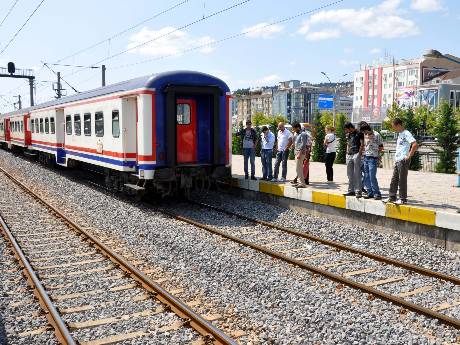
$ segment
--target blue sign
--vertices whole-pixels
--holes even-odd
[[[318,108],[321,109],[333,109],[334,105],[334,95],[330,94],[319,94],[318,99]]]

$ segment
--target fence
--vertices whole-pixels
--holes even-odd
[[[419,171],[432,172],[436,172],[436,165],[439,161],[439,157],[437,153],[433,152],[419,152],[422,167]],[[388,169],[392,169],[394,165],[394,160],[395,150],[385,150],[382,161],[383,165],[383,168]]]

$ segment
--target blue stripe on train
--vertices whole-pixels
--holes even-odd
[[[96,156],[89,154],[71,150],[66,150],[59,148],[52,147],[34,144],[32,146],[43,149],[57,152],[57,163],[64,163],[66,154],[68,154],[96,161],[102,162],[118,166],[122,166],[131,167],[131,168],[136,167],[136,161],[122,161],[101,156]],[[148,170],[155,170],[155,164],[142,164],[138,166],[139,169]]]

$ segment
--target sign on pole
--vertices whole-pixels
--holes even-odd
[[[329,109],[333,109],[334,105],[334,95],[330,94],[319,94],[318,99],[318,109],[322,110]]]

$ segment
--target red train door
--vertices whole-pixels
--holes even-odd
[[[11,138],[10,124],[10,120],[9,119],[5,119],[5,141],[10,142]]]
[[[176,115],[177,119],[176,126],[176,134],[177,140],[176,144],[177,154],[177,164],[186,163],[195,163],[197,160],[197,124],[196,101],[192,99],[177,99],[176,104]]]

